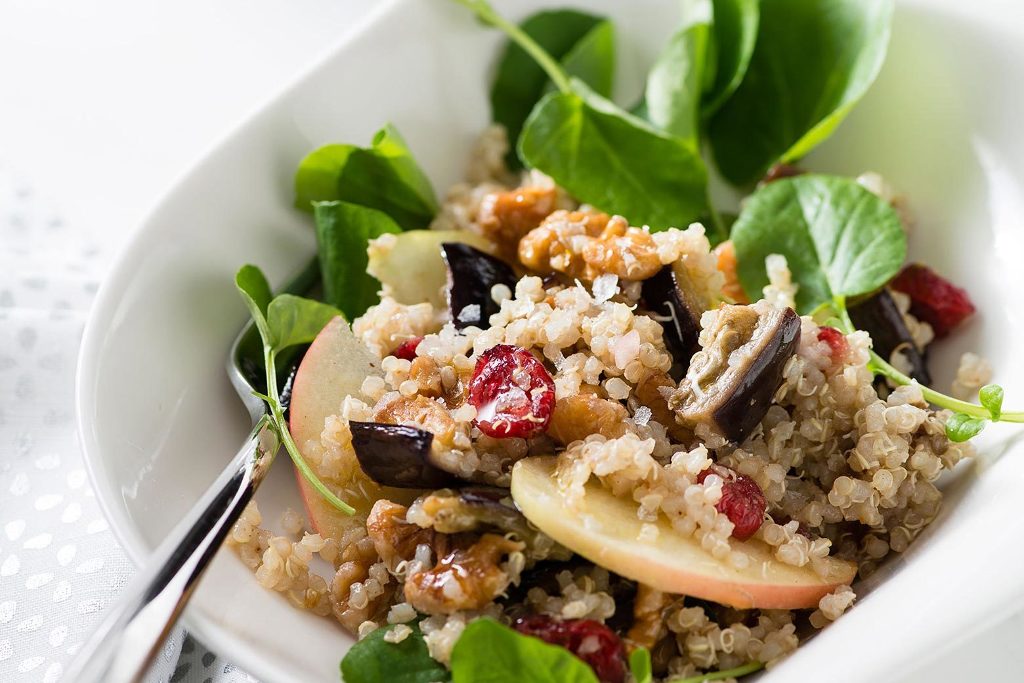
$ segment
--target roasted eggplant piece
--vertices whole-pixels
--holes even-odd
[[[888,289],[883,289],[876,294],[848,307],[848,311],[851,319],[856,327],[869,333],[871,337],[874,351],[884,359],[889,360],[894,351],[899,350],[909,362],[911,367],[910,375],[924,385],[932,384],[925,354],[917,347],[902,315]]]
[[[482,527],[497,529],[504,533],[514,533],[518,539],[526,543],[533,561],[542,559],[567,560],[573,553],[545,537],[545,544],[538,543],[539,533],[514,505],[508,489],[480,486],[468,486],[458,490],[444,489],[435,491],[420,499],[418,504],[432,520],[431,527],[438,532],[452,534],[478,530]]]
[[[641,291],[644,308],[661,318],[664,341],[675,362],[673,370],[676,374],[676,379],[685,374],[693,355],[700,350],[698,339],[700,331],[700,318],[706,307],[695,294],[684,268],[665,266],[656,274],[643,282]]]
[[[669,405],[675,412],[679,423],[691,430],[703,425],[732,442],[741,443],[762,419],[782,381],[784,367],[795,352],[799,341],[801,325],[800,317],[791,309],[777,309],[764,302],[751,305],[728,305],[721,308],[711,326],[702,333],[703,349],[692,358],[687,374],[669,400]]]
[[[439,532],[452,534],[475,530],[482,526],[494,527],[502,531],[520,533],[528,529],[526,520],[513,504],[508,489],[482,486],[467,486],[458,490],[446,489],[435,491],[421,499],[422,508],[433,520],[432,527]]]
[[[440,246],[447,269],[447,297],[453,323],[458,330],[471,326],[485,327],[490,316],[500,310],[500,306],[492,299],[491,290],[495,285],[504,284],[514,291],[517,278],[513,270],[504,262],[467,244],[447,241]]]
[[[427,431],[407,426],[379,423],[350,421],[349,425],[352,435],[352,445],[361,468],[373,480],[382,485],[400,488],[428,489],[452,485],[457,480],[452,475],[434,466],[430,461],[433,434]]]

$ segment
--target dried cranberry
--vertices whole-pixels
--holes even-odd
[[[762,491],[756,482],[748,476],[740,474],[729,468],[717,464],[697,475],[697,482],[703,484],[708,475],[715,474],[723,479],[722,495],[716,506],[716,510],[726,515],[734,526],[732,536],[739,540],[746,540],[755,534],[763,522],[767,506],[767,501]]]
[[[533,437],[543,432],[549,424],[555,403],[555,390],[553,380],[541,362],[525,349],[515,346],[502,344],[485,351],[478,359],[469,387],[469,402],[477,409],[476,426],[484,433],[494,438]]]
[[[826,342],[830,348],[830,355],[833,362],[840,362],[848,349],[848,344],[845,335],[835,327],[823,326],[818,329],[817,340]]]
[[[911,313],[916,317],[929,323],[932,327],[937,338],[945,337],[956,327],[975,312],[975,308],[966,291],[956,286],[926,266],[919,264],[912,264],[905,267],[890,284],[892,288],[909,296],[911,300]]]
[[[413,361],[416,357],[416,349],[423,340],[423,336],[417,336],[409,339],[403,342],[391,352],[391,355],[404,360]]]
[[[624,647],[621,640],[613,631],[603,624],[594,620],[576,619],[560,621],[545,615],[534,615],[517,619],[513,627],[521,633],[541,639],[548,643],[565,648],[588,664],[602,683],[624,683],[626,671]]]

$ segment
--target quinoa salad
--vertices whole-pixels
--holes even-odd
[[[259,271],[247,265],[237,278],[273,360],[287,338],[298,352],[267,365],[269,411],[296,466],[305,511],[266,521],[253,501],[227,539],[259,583],[298,607],[334,621],[358,640],[340,663],[343,681],[361,683],[494,680],[624,682],[731,680],[776,664],[855,605],[858,581],[907,548],[941,510],[940,476],[974,453],[969,441],[990,421],[1021,421],[1021,414],[1002,410],[1002,394],[985,359],[966,353],[948,395],[931,387],[927,350],[967,322],[975,310],[966,292],[906,254],[906,234],[917,227],[903,199],[876,173],[845,177],[816,174],[794,162],[809,149],[804,139],[750,161],[721,139],[748,94],[767,27],[797,11],[789,2],[738,3],[761,13],[740,67],[719,54],[719,69],[734,68],[722,91],[696,92],[694,116],[725,179],[746,190],[734,220],[686,189],[707,181],[703,161],[671,114],[682,106],[656,86],[673,76],[695,87],[669,47],[652,70],[643,107],[628,113],[607,100],[595,73],[610,66],[592,49],[606,20],[572,10],[544,11],[515,26],[478,0],[463,1],[479,18],[509,35],[491,93],[494,122],[481,133],[461,181],[440,202],[394,126],[382,128],[369,148],[334,144],[309,154],[296,174],[297,207],[312,211],[319,243],[320,301],[285,294],[273,299]],[[884,59],[891,2],[832,1],[868,34],[866,61]],[[671,196],[658,189],[666,168],[676,175]],[[680,170],[687,153],[698,166],[695,179]],[[637,158],[637,150],[657,144],[660,158]],[[732,15],[705,17],[707,32]],[[528,98],[511,81],[536,85]],[[821,8],[813,21],[839,21]],[[686,45],[690,24],[671,41]],[[588,171],[603,159],[613,171]]]

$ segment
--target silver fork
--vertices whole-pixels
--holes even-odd
[[[160,545],[118,601],[109,609],[95,632],[81,649],[63,679],[76,683],[128,683],[142,680],[224,539],[264,478],[279,449],[280,443],[267,418],[265,405],[253,392],[265,392],[265,381],[262,377],[262,359],[258,336],[251,321],[240,332],[232,344],[227,363],[227,372],[233,386],[248,410],[253,422],[253,428],[246,442],[206,492]],[[282,289],[287,293],[306,294],[319,284],[319,272],[315,258]],[[282,394],[282,403],[290,399],[290,378]],[[279,367],[286,368],[293,364],[294,356],[282,360]]]

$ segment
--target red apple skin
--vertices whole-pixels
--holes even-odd
[[[695,539],[677,534],[663,517],[657,523],[659,533],[655,540],[638,540],[643,523],[636,517],[636,503],[616,497],[594,480],[590,482],[580,510],[569,508],[557,484],[554,457],[531,457],[518,462],[513,469],[511,491],[516,504],[531,523],[569,549],[610,571],[668,593],[688,595],[737,608],[786,609],[815,608],[822,597],[854,579],[857,569],[854,563],[832,558],[827,576],[821,577],[809,566],[797,567],[774,560],[771,547],[755,538],[744,542],[730,539],[732,547],[746,552],[751,560],[747,568],[740,570],[714,558]]]
[[[320,469],[323,450],[320,438],[327,417],[338,414],[344,398],[349,395],[358,395],[364,379],[371,375],[382,375],[378,360],[352,333],[347,322],[341,317],[335,317],[320,333],[312,343],[297,371],[293,384],[289,427],[293,438],[304,458],[321,480],[341,499],[356,509],[355,515],[347,515],[330,505],[296,469],[297,479],[308,517],[314,530],[325,538],[341,538],[345,531],[363,524],[372,505],[381,497],[406,505],[420,494],[419,490],[382,487],[367,477],[360,468],[351,446],[344,447],[342,455],[346,462],[342,477],[328,477]]]

